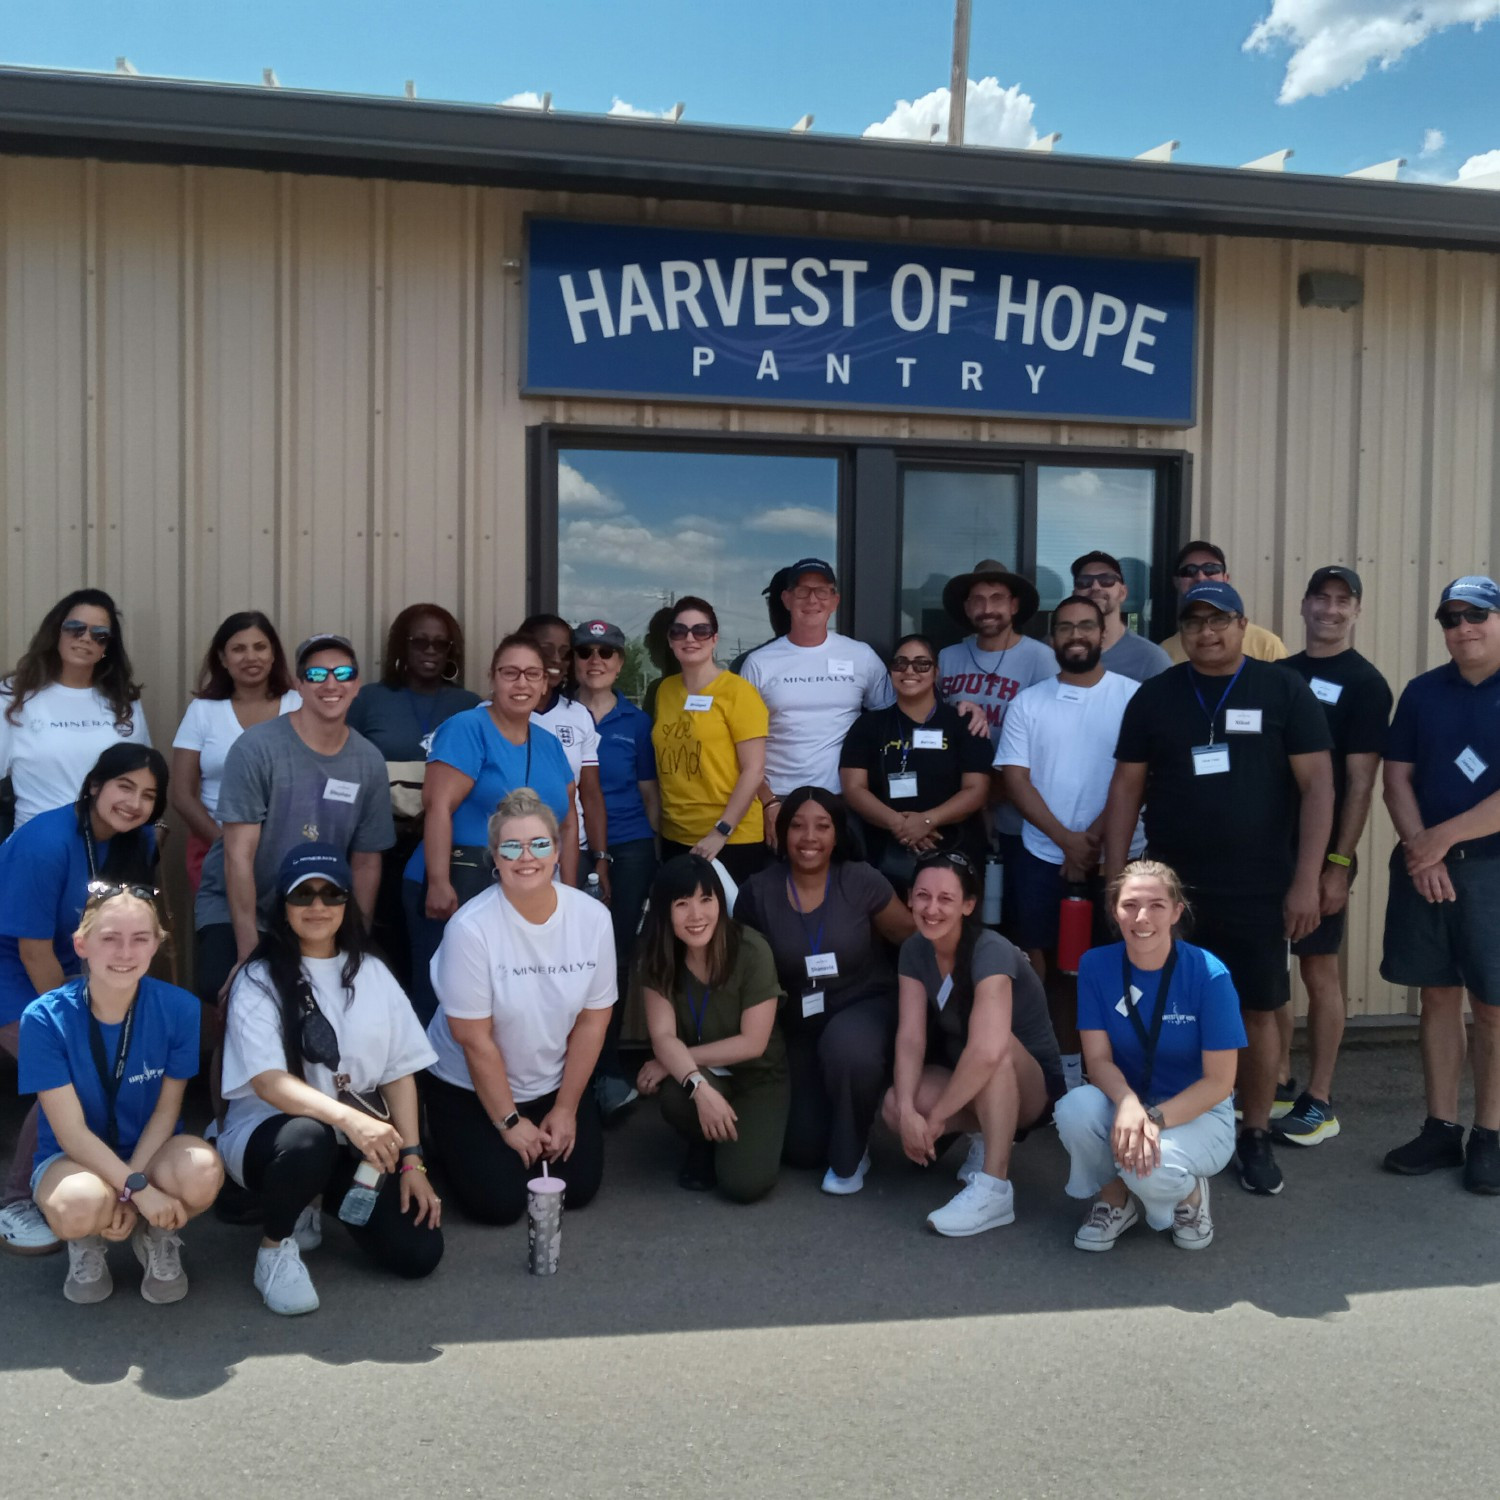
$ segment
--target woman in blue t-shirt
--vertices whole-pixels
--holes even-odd
[[[179,1229],[212,1204],[222,1183],[223,1169],[212,1146],[180,1131],[185,1084],[198,1070],[200,1005],[195,995],[147,974],[165,935],[149,887],[98,882],[93,887],[73,940],[88,973],[30,1002],[21,1021],[20,1087],[38,1095],[42,1117],[31,1182],[33,1196],[54,1232],[68,1245],[69,1267],[63,1295],[76,1304],[99,1303],[113,1291],[104,1242],[129,1240],[144,1272],[141,1290],[146,1301],[158,1304],[179,1301],[189,1289],[181,1264]]]
[[[1229,1162],[1235,1143],[1232,1093],[1239,1049],[1247,1045],[1239,999],[1227,969],[1214,955],[1173,937],[1185,909],[1180,879],[1169,866],[1145,859],[1128,864],[1111,884],[1109,902],[1124,942],[1092,949],[1082,958],[1078,978],[1078,1023],[1088,1083],[1059,1100],[1055,1114],[1059,1135],[1071,1159],[1068,1196],[1096,1199],[1073,1241],[1079,1250],[1106,1252],[1139,1217],[1137,1198],[1152,1229],[1171,1228],[1175,1245],[1188,1251],[1206,1248],[1213,1240],[1208,1181]]]

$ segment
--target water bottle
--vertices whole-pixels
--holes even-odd
[[[598,873],[590,873],[587,877],[585,890],[588,896],[602,902],[604,898]]]
[[[352,1185],[346,1193],[339,1209],[338,1217],[347,1224],[358,1227],[367,1224],[372,1214],[385,1179],[385,1174],[363,1160],[356,1170]]]
[[[1057,955],[1058,968],[1064,974],[1076,976],[1081,958],[1091,945],[1093,914],[1093,904],[1086,894],[1086,886],[1070,883],[1060,904]]]
[[[982,906],[982,919],[985,926],[998,927],[1001,919],[1004,876],[1004,867],[1000,858],[991,856],[986,862]]]

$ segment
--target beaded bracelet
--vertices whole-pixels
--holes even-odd
[[[426,1175],[428,1170],[425,1164],[420,1161],[407,1161],[400,1164],[399,1170],[403,1173],[413,1171],[418,1171]]]

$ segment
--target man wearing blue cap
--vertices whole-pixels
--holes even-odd
[[[1420,987],[1420,1023],[1427,1115],[1419,1136],[1385,1156],[1388,1171],[1419,1176],[1442,1167],[1463,1167],[1464,1186],[1473,1193],[1500,1195],[1500,870],[1500,585],[1487,576],[1459,577],[1443,591],[1436,614],[1451,661],[1412,680],[1402,693],[1387,741],[1384,797],[1401,841],[1392,856],[1381,975],[1391,983]],[[1465,1150],[1458,1115],[1460,1086],[1466,1043],[1463,1003],[1466,988],[1472,1004],[1475,1118]]]
[[[1319,878],[1332,827],[1333,787],[1330,731],[1316,696],[1295,674],[1245,655],[1246,623],[1242,601],[1233,586],[1213,579],[1188,590],[1180,600],[1179,623],[1188,661],[1142,684],[1124,711],[1105,818],[1105,863],[1109,876],[1123,868],[1143,801],[1148,856],[1173,866],[1186,885],[1192,912],[1191,940],[1221,958],[1235,983],[1249,1040],[1238,1068],[1237,1091],[1244,1124],[1237,1143],[1240,1184],[1254,1194],[1279,1194],[1284,1183],[1272,1151],[1269,1128],[1280,1050],[1276,1014],[1290,999],[1288,943],[1309,935],[1320,920]]]

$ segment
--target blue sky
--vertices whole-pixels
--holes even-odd
[[[529,91],[552,91],[555,108],[602,113],[618,98],[640,109],[662,110],[683,99],[691,121],[784,128],[810,110],[817,130],[855,135],[947,83],[952,0],[532,0],[432,0],[425,5],[339,0],[261,0],[252,6],[227,0],[0,0],[0,59],[8,63],[108,70],[122,53],[143,72],[254,83],[272,65],[285,86],[395,94],[414,77],[420,96],[492,103]],[[1183,142],[1178,160],[1234,165],[1283,147],[1295,148],[1292,169],[1339,174],[1397,156],[1409,158],[1408,176],[1451,181],[1464,165],[1493,151],[1500,171],[1500,115],[1493,106],[1500,57],[1500,0],[980,0],[975,0],[970,78],[997,80],[987,96],[970,104],[970,118],[1004,145],[1059,130],[1064,151],[1127,157],[1172,137]],[[921,107],[900,116],[896,128],[926,128]],[[1246,40],[1269,20],[1265,49],[1245,51]]]

